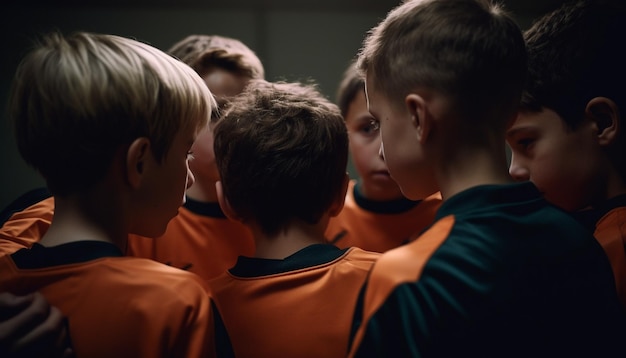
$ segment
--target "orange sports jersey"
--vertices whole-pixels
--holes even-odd
[[[177,216],[170,221],[164,235],[155,239],[142,237],[130,234],[127,255],[151,259],[195,273],[206,280],[213,278],[234,266],[239,255],[254,255],[255,245],[251,232],[243,224],[227,219],[222,212],[217,203],[203,203],[187,198],[185,205],[181,207]]]
[[[626,334],[626,318],[615,289],[610,265],[601,247],[591,234],[568,214],[548,203],[531,182],[514,184],[479,186],[460,192],[443,202],[433,225],[413,242],[382,254],[373,267],[356,305],[351,357],[609,357],[623,350],[623,339]]]
[[[371,266],[380,254],[355,248],[341,249],[329,244],[316,244],[303,249],[283,260],[277,260],[243,257],[239,258],[235,267],[217,278],[209,282],[213,302],[216,306],[215,321],[224,323],[215,326],[216,337],[228,337],[216,339],[218,356],[255,357],[345,357],[347,353],[351,322],[358,293]]]
[[[36,291],[41,292],[51,304],[59,308],[67,319],[72,344],[77,357],[103,358],[118,357],[205,357],[213,353],[213,324],[206,283],[195,275],[146,259],[125,257],[117,247],[109,243],[93,241],[83,241],[48,248],[35,243],[31,249],[21,249],[13,254],[0,257],[0,291],[7,291],[16,294],[25,294]]]
[[[251,233],[244,225],[227,219],[222,212],[217,203],[203,203],[187,198],[185,205],[181,207],[177,216],[170,221],[166,231],[161,237],[154,239],[133,235],[129,236],[127,255],[151,259],[193,272],[208,280],[227,270],[234,265],[239,255],[254,255],[254,243]],[[4,221],[0,230],[0,255],[14,252],[22,248],[27,248],[39,241],[50,225],[54,211],[54,199],[46,189],[36,189],[23,195],[8,206],[2,213]]]
[[[54,211],[54,200],[50,193],[44,188],[38,188],[30,191],[24,194],[6,207],[0,216],[0,256],[4,254],[10,254],[22,248],[29,248],[35,243],[39,241],[50,225]]]
[[[575,217],[594,233],[594,235],[603,248],[610,261],[613,271],[618,294],[623,306],[626,307],[626,195],[621,195],[608,200],[599,207],[589,210],[585,210],[575,214]]]
[[[338,216],[331,218],[326,233],[327,240],[339,248],[358,247],[364,250],[379,252],[384,252],[402,245],[414,239],[429,225],[433,222],[435,214],[441,203],[441,193],[436,193],[423,200],[417,201],[411,201],[407,199],[402,199],[389,202],[380,202],[368,200],[360,194],[355,180],[351,180],[346,197],[344,207]]]

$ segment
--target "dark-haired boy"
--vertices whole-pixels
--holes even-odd
[[[623,119],[626,111],[626,74],[625,57],[617,44],[622,42],[626,31],[626,11],[622,3],[593,0],[583,0],[570,2],[537,20],[524,34],[529,54],[529,78],[519,115],[507,133],[507,140],[512,152],[510,173],[516,180],[531,180],[550,202],[574,214],[594,235],[603,247],[612,265],[616,286],[622,303],[626,309],[626,141]]]

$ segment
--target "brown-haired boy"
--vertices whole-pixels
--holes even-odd
[[[626,11],[622,3],[598,0],[583,0],[570,2],[537,20],[524,34],[529,54],[529,68],[530,76],[519,115],[507,132],[507,140],[512,152],[510,173],[516,180],[531,180],[550,202],[574,214],[592,232],[603,247],[612,264],[615,281],[622,304],[626,307],[626,133],[622,126],[626,104],[626,76],[625,57],[617,44],[623,41],[626,30]]]
[[[338,108],[324,97],[312,85],[253,81],[243,93],[232,101],[225,115],[214,128],[215,153],[221,180],[217,185],[218,198],[225,213],[234,220],[238,220],[251,229],[257,249],[253,257],[240,257],[235,266],[219,277],[209,282],[218,317],[223,323],[222,329],[216,328],[216,337],[228,336],[229,340],[219,339],[218,352],[233,352],[236,357],[344,357],[347,351],[352,315],[358,292],[377,254],[356,248],[340,249],[325,242],[324,234],[329,218],[339,213],[343,206],[348,179],[346,171],[348,148],[346,128]]]

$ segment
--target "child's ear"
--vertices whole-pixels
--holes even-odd
[[[350,179],[349,177],[349,173],[346,173],[343,180],[342,187],[337,198],[335,200],[331,206],[329,210],[329,216],[334,217],[338,215],[342,210],[344,206],[345,202],[346,195]]]
[[[619,108],[613,100],[605,97],[595,97],[588,102],[585,110],[585,114],[587,118],[591,119],[596,126],[598,131],[597,135],[599,144],[605,146],[611,144],[619,134],[620,118]]]
[[[406,105],[413,124],[416,129],[418,141],[423,144],[428,138],[431,128],[431,117],[428,115],[427,104],[423,97],[416,93],[411,93],[405,97],[405,105]]]
[[[127,180],[132,188],[137,188],[140,186],[144,176],[146,164],[151,148],[149,139],[145,137],[140,137],[133,141],[128,148],[126,155],[126,166]]]
[[[236,213],[231,206],[227,198],[225,197],[222,185],[220,180],[215,183],[216,192],[218,200],[220,207],[227,218],[234,221],[242,222],[242,220]]]

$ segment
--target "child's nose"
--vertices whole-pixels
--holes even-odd
[[[512,178],[517,181],[526,181],[530,179],[530,175],[529,171],[526,166],[522,164],[520,160],[518,160],[514,154],[511,157],[511,162],[509,168],[509,173]]]

